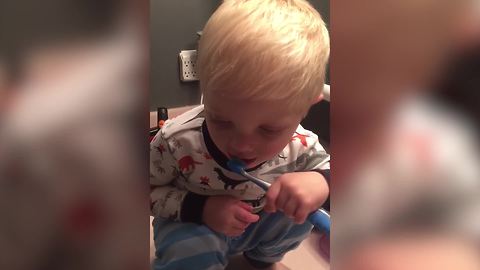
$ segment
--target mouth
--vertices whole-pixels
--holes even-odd
[[[246,165],[250,165],[253,164],[256,160],[256,158],[252,158],[254,159],[239,159],[242,160]]]
[[[248,165],[246,166],[253,164],[256,160],[256,158],[243,158],[237,157],[234,155],[229,154],[230,159],[234,159],[235,158],[240,160],[246,164],[244,165]]]

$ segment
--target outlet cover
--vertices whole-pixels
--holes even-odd
[[[186,82],[194,81],[198,81],[199,80],[197,70],[197,51],[195,50],[184,50],[179,53],[179,55],[180,77],[181,81]]]

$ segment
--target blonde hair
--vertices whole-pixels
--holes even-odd
[[[308,109],[313,101],[321,94],[325,78],[326,63],[329,55],[329,41],[328,32],[319,13],[306,0],[225,0],[210,18],[203,31],[199,46],[198,64],[200,79],[200,88],[206,99],[211,95],[227,96],[260,100],[287,100],[290,108]]]

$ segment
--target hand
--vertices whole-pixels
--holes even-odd
[[[210,228],[215,231],[231,237],[241,235],[250,224],[259,220],[259,216],[251,213],[253,207],[250,205],[231,196],[211,196],[206,201],[203,212],[203,222]]]
[[[316,172],[296,172],[284,174],[276,179],[276,180],[271,186],[266,194],[267,202],[264,210],[267,212],[275,212],[278,210],[282,211],[287,217],[294,218],[296,223],[300,224],[304,223],[308,215],[319,208],[324,203],[328,196],[329,190],[326,180],[322,175]]]

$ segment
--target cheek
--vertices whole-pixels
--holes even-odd
[[[229,138],[228,132],[220,130],[210,129],[209,130],[209,131],[211,138],[216,146],[223,152],[225,153],[227,142],[227,138]]]
[[[288,136],[277,137],[279,138],[265,140],[261,147],[262,151],[262,156],[266,159],[270,159],[272,158],[281,152],[290,141],[291,135],[286,135]]]

